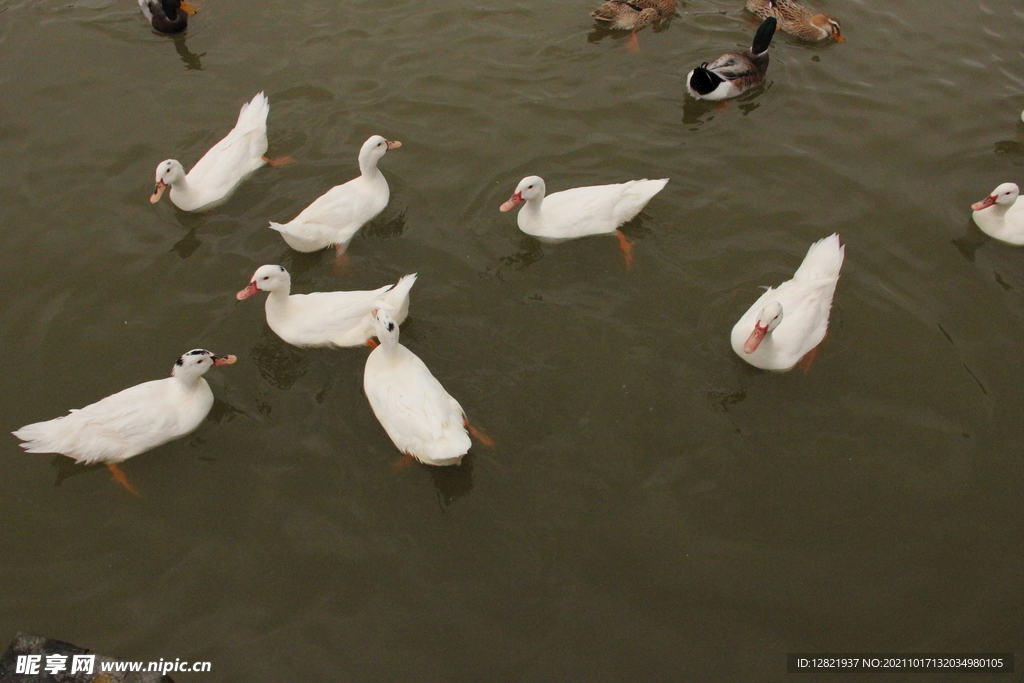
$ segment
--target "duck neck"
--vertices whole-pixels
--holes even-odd
[[[371,156],[367,155],[367,158],[359,158],[359,166],[362,177],[368,180],[374,180],[382,176],[378,168],[378,159],[374,158]]]
[[[174,373],[173,377],[176,381],[176,385],[184,392],[189,393],[194,391],[202,384],[206,384],[201,375],[187,372],[181,373]]]
[[[268,312],[274,313],[283,312],[287,305],[290,294],[290,287],[283,287],[269,292],[266,300],[265,307]]]
[[[526,212],[533,216],[539,216],[544,198],[543,196],[540,197],[526,200],[525,205],[522,207],[521,212]]]

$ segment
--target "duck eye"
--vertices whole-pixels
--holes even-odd
[[[270,279],[269,278],[269,276],[265,276],[261,279],[266,280]]]

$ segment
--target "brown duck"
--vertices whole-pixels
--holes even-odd
[[[628,49],[634,50],[638,49],[636,31],[656,21],[666,19],[676,11],[676,0],[607,0],[597,10],[591,13],[591,17],[605,28],[613,30],[632,30]]]
[[[839,21],[829,15],[822,13],[814,14],[807,8],[794,0],[747,0],[746,9],[763,19],[774,16],[780,29],[803,40],[818,42],[831,37],[837,42],[844,42]]]

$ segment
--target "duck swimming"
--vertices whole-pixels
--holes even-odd
[[[636,31],[656,21],[666,19],[676,11],[676,0],[606,0],[598,9],[591,13],[591,17],[607,30],[628,30],[632,31],[628,48],[633,51],[638,50]]]
[[[619,184],[579,187],[546,195],[545,181],[537,176],[529,176],[521,180],[512,196],[499,207],[502,212],[506,212],[525,202],[517,217],[518,226],[525,233],[547,242],[557,242],[592,235],[615,234],[625,255],[628,267],[632,261],[631,242],[618,228],[639,214],[651,199],[664,188],[669,179],[649,180],[635,180]]]
[[[838,42],[845,42],[839,21],[825,13],[813,13],[807,8],[794,0],[747,0],[746,9],[762,19],[773,17],[777,20],[780,29],[800,39],[816,42],[831,38]]]
[[[265,306],[267,324],[282,340],[297,346],[324,346],[347,347],[362,345],[375,334],[372,312],[380,307],[390,307],[392,317],[400,325],[408,315],[410,290],[418,278],[415,273],[403,277],[395,284],[368,291],[315,292],[307,294],[290,294],[290,274],[280,265],[263,265],[255,272],[248,286],[237,293],[236,299],[243,300],[261,291],[269,292]]]
[[[720,100],[734,97],[763,82],[769,63],[769,56],[767,52],[776,29],[777,21],[774,17],[770,17],[761,24],[756,33],[751,48],[743,53],[726,53],[709,64],[705,62],[687,75],[686,86],[689,93],[697,99]]]
[[[994,189],[988,197],[972,205],[972,217],[977,226],[984,232],[994,238],[1018,246],[1024,245],[1024,203],[1018,204],[1019,188],[1015,183],[1003,183]]]
[[[214,396],[203,376],[210,368],[235,363],[236,356],[216,355],[206,349],[195,349],[184,354],[175,362],[170,377],[146,382],[121,391],[80,409],[74,409],[67,415],[43,422],[26,425],[12,434],[25,442],[19,445],[29,453],[59,453],[85,464],[106,463],[114,478],[132,493],[136,492],[118,466],[120,462],[195,431],[213,408]]]
[[[155,176],[156,184],[149,201],[157,203],[167,187],[171,188],[169,195],[172,202],[179,208],[186,211],[194,211],[210,208],[227,199],[246,176],[271,161],[264,156],[268,146],[266,121],[269,113],[269,100],[261,91],[251,101],[242,106],[235,127],[200,159],[186,175],[181,163],[173,159],[164,160],[157,167]]]
[[[188,15],[197,13],[194,7],[185,0],[139,0],[140,11],[156,31],[167,34],[182,32],[187,27]]]
[[[790,370],[806,356],[808,366],[814,351],[826,335],[832,301],[845,253],[837,233],[812,244],[792,279],[783,283],[777,288],[768,288],[737,322],[731,331],[731,344],[737,356],[758,368],[780,372]]]

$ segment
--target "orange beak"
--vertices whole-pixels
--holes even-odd
[[[761,327],[755,324],[755,328],[754,329],[744,344],[743,348],[745,353],[750,354],[756,351],[765,336],[767,332],[767,326]]]
[[[836,42],[841,43],[847,42],[846,41],[845,37],[839,33],[837,32],[832,36]]]
[[[150,202],[156,204],[161,198],[163,193],[167,186],[167,184],[162,181],[158,181],[152,194],[150,198]]]
[[[180,8],[187,13],[192,15],[196,14],[196,10],[194,6],[189,3],[185,0],[181,0],[180,4]]]
[[[221,356],[216,354],[213,358],[213,363],[214,367],[233,364],[237,361],[236,356],[232,355]]]
[[[248,298],[260,291],[255,281],[251,281],[247,286],[247,287],[240,291],[236,295],[237,300],[243,300]]]
[[[402,143],[399,141],[394,141],[386,140],[387,148],[388,151],[401,147]]]
[[[521,193],[515,193],[504,203],[499,207],[500,211],[506,212],[512,209],[516,206],[524,201],[522,197]]]
[[[974,203],[971,207],[973,211],[980,211],[984,209],[994,205],[996,202],[996,196],[990,196],[979,202]]]

